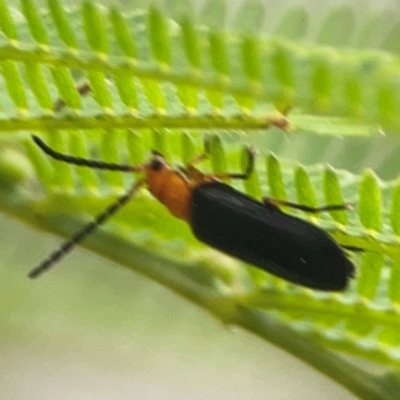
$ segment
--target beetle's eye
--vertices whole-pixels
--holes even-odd
[[[150,165],[151,169],[155,171],[159,171],[163,167],[163,163],[159,158],[155,158],[151,161]]]

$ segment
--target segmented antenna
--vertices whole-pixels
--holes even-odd
[[[90,167],[88,168],[99,169],[127,172],[136,172],[142,170],[143,166],[139,165],[135,166],[126,164],[109,163],[96,160],[85,159],[63,154],[55,151],[46,145],[38,136],[32,135],[32,138],[37,145],[48,155],[57,160],[72,164],[79,166]]]
[[[144,178],[142,180],[135,182],[128,192],[121,196],[113,203],[97,216],[96,216],[94,220],[88,224],[72,236],[69,240],[64,242],[57,250],[52,253],[27,275],[31,278],[35,278],[52,267],[56,263],[89,235],[98,227],[118,211],[121,207],[125,205],[144,182]]]
[[[73,235],[69,240],[64,242],[57,250],[52,253],[27,275],[31,278],[36,278],[50,268],[95,230],[99,226],[118,211],[121,207],[125,205],[145,181],[143,178],[133,184],[133,186],[123,195],[122,195],[102,212],[94,218],[95,219]],[[132,165],[108,163],[100,161],[85,159],[63,154],[55,151],[46,145],[39,137],[32,135],[32,139],[46,154],[55,159],[64,162],[78,166],[88,167],[95,169],[100,169],[127,172],[135,172],[143,170],[143,165]]]

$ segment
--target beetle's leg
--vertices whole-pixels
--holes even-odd
[[[249,179],[254,169],[255,159],[255,151],[253,147],[246,147],[247,154],[248,158],[248,163],[246,169],[244,173],[224,173],[208,174],[204,174],[192,165],[192,163],[188,165],[185,170],[188,177],[189,176],[193,181],[198,182],[214,180],[236,179],[240,179],[245,180]],[[203,157],[204,155],[198,156]]]
[[[81,158],[63,154],[55,151],[44,143],[39,137],[32,135],[32,138],[38,147],[40,147],[43,152],[55,159],[61,161],[79,166],[89,167],[95,169],[101,169],[117,171],[128,172],[137,172],[143,170],[144,166],[142,165],[135,165],[121,164],[109,163],[100,161]]]
[[[81,242],[99,226],[103,224],[113,215],[128,202],[131,198],[144,183],[145,179],[141,179],[133,184],[129,191],[122,195],[102,212],[94,218],[95,219],[73,235],[69,240],[64,242],[59,248],[52,253],[30,272],[28,276],[34,279],[50,268],[64,256],[74,248],[77,244]]]
[[[185,165],[187,166],[178,166],[178,170],[186,177],[196,182],[201,182],[205,180],[206,175],[201,172],[201,171],[194,167],[195,164],[200,162],[207,158],[209,156],[208,155],[204,153],[194,157],[191,161]]]
[[[193,157],[190,161],[186,163],[185,167],[179,167],[179,168],[186,176],[190,176],[189,172],[190,168],[191,167],[198,163],[203,161],[209,157],[210,143],[210,136],[206,135],[204,139],[204,152]]]
[[[274,199],[268,198],[264,198],[263,201],[266,205],[284,206],[310,213],[328,212],[333,211],[343,210],[347,210],[352,208],[352,203],[347,203],[335,205],[328,205],[320,207],[312,207],[295,203],[289,202],[285,200]]]
[[[208,158],[208,154],[204,153],[203,153],[196,156],[191,160],[190,161],[186,166],[187,169],[188,167],[196,164],[203,161]]]
[[[229,178],[234,179],[240,179],[245,180],[249,179],[254,170],[255,160],[255,151],[254,147],[248,146],[246,147],[247,157],[247,165],[244,173],[231,173],[216,175],[219,179]]]
[[[203,161],[208,158],[208,154],[206,152],[201,154],[200,154],[191,159],[185,166],[180,165],[177,167],[180,172],[186,177],[196,182],[200,182],[204,181],[205,173],[204,175],[201,171],[194,167],[194,165],[198,163]],[[207,148],[207,145],[205,145],[205,148]]]
[[[353,246],[351,246],[341,245],[341,247],[347,250],[354,252],[365,252],[365,249]]]

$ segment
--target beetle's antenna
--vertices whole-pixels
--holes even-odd
[[[134,172],[142,170],[143,166],[139,165],[135,166],[125,164],[121,164],[109,163],[100,161],[81,158],[76,157],[64,154],[57,152],[45,144],[38,136],[32,135],[32,138],[37,145],[48,155],[57,160],[72,164],[79,166],[87,167],[97,169],[101,169],[117,171],[128,172]]]
[[[121,196],[113,203],[105,209],[105,210],[95,217],[95,219],[73,235],[69,240],[64,242],[57,250],[52,253],[27,275],[31,278],[35,278],[37,277],[50,268],[69,252],[73,249],[73,247],[82,241],[95,230],[98,226],[102,224],[128,202],[135,193],[144,183],[144,179],[141,179],[132,186],[128,192]]]

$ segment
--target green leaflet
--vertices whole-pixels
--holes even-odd
[[[15,71],[3,69],[2,74],[8,88],[15,82],[29,80],[33,98],[27,106],[15,88],[9,95],[19,109],[29,108],[37,109],[36,118],[45,115],[48,128],[58,116],[49,115],[49,103],[62,99],[72,110],[78,107],[90,126],[90,107],[86,101],[79,104],[70,97],[68,72],[79,71],[79,80],[92,81],[94,98],[101,108],[100,113],[117,118],[134,109],[139,116],[162,112],[168,118],[182,116],[181,129],[197,124],[200,129],[209,111],[225,117],[227,129],[233,116],[242,114],[247,117],[241,128],[261,127],[260,118],[268,118],[267,109],[277,108],[283,111],[301,105],[302,115],[324,113],[327,126],[332,125],[332,118],[349,118],[372,133],[378,124],[384,128],[397,128],[400,124],[397,108],[400,94],[395,82],[398,78],[397,56],[382,52],[372,52],[355,49],[348,51],[335,47],[306,46],[279,36],[267,37],[243,25],[243,31],[224,30],[221,21],[224,8],[208,2],[203,18],[218,18],[218,23],[210,21],[207,27],[196,24],[196,19],[189,14],[182,15],[176,20],[172,20],[156,7],[125,15],[115,8],[106,10],[89,1],[83,2],[80,11],[63,10],[58,1],[49,2],[49,13],[42,17],[43,12],[29,0],[21,2],[26,23],[14,28],[6,2],[2,3],[3,11],[0,15],[0,27],[5,36],[0,44],[0,58],[10,66],[15,65]],[[342,9],[326,16],[326,24],[321,27],[321,41],[325,43],[334,26],[351,19],[349,11]],[[282,26],[277,30],[281,36],[287,31],[285,19],[303,20],[303,12],[290,9],[282,17]],[[15,129],[35,129],[38,120],[31,117],[22,121],[17,118],[14,125]],[[123,89],[125,81],[131,87],[143,84],[143,92],[130,98]],[[25,79],[20,63],[31,66],[32,70]],[[295,128],[313,130],[299,118]],[[0,117],[0,131],[10,130],[10,126]],[[165,107],[163,98],[176,106],[170,109]],[[15,117],[15,112],[8,108],[5,117]],[[106,96],[104,84],[107,78],[110,94]],[[72,119],[75,115],[62,115],[63,119]],[[345,134],[356,134],[357,130],[348,130]],[[22,32],[15,46],[18,30]],[[134,119],[126,124],[136,126]],[[266,105],[262,110],[258,103]]]

